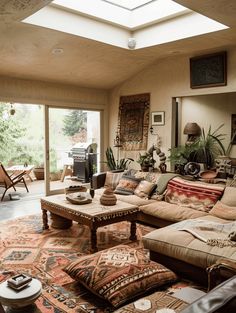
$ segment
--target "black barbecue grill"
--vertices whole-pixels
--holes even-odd
[[[76,143],[78,144],[74,145],[69,153],[69,157],[73,157],[73,175],[77,177],[81,182],[85,182],[86,183],[90,182],[94,171],[94,168],[97,168],[97,144],[95,143]]]

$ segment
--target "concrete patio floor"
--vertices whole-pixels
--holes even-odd
[[[16,193],[13,188],[9,189],[6,194],[3,201],[0,204],[0,221],[14,218],[26,215],[35,214],[41,214],[40,201],[41,197],[45,196],[45,184],[44,180],[35,180],[31,181],[27,179],[26,182],[29,190],[28,194],[25,188],[22,184],[16,185]],[[51,182],[51,190],[59,189],[67,187],[71,185],[78,185],[78,182],[71,181],[69,175],[62,183],[60,180]],[[19,195],[19,200],[10,200],[9,194],[15,194]],[[4,189],[0,188],[0,198]]]

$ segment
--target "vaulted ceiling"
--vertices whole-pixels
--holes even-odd
[[[129,50],[67,33],[33,25],[22,23],[21,19],[33,13],[51,1],[29,0],[18,0],[19,5],[25,4],[24,8],[20,6],[11,6],[11,3],[17,4],[16,0],[6,1],[0,1],[0,75],[13,77],[56,82],[81,86],[105,89],[110,89],[131,77],[158,59],[172,56],[177,53],[195,55],[206,52],[229,48],[236,45],[236,0],[174,0],[178,3],[224,24],[230,27],[224,30],[207,34],[136,50]],[[53,54],[52,50],[58,47],[63,48],[64,53]]]

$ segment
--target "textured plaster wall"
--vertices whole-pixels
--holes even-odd
[[[123,95],[129,95],[150,92],[151,96],[151,101],[150,112],[155,111],[165,111],[165,125],[157,127],[162,143],[161,148],[168,156],[168,150],[171,146],[171,133],[173,129],[172,122],[172,97],[181,97],[195,95],[202,95],[224,93],[236,91],[236,74],[235,70],[236,66],[236,49],[227,50],[228,54],[228,81],[227,86],[207,88],[195,89],[190,89],[189,68],[189,59],[193,55],[179,56],[175,56],[160,60],[150,66],[121,85],[112,90],[109,101],[109,137],[110,146],[112,145],[115,134],[118,116],[119,97]],[[121,156],[137,159],[138,155],[138,151],[132,151],[128,152],[122,152]],[[156,141],[156,136],[150,135],[149,133],[148,143],[148,147]]]
[[[108,100],[108,96],[106,91],[95,89],[83,88],[76,86],[58,84],[49,82],[29,80],[6,77],[0,77],[0,101],[9,101],[25,103],[31,103],[48,104],[58,106],[81,106],[85,108],[98,109],[103,109],[106,107]]]
[[[226,134],[225,140],[223,142],[226,149],[230,141],[231,131],[231,115],[236,113],[236,93],[227,93],[225,94],[208,95],[200,96],[186,97],[182,98],[182,105],[181,138],[181,143],[184,144],[186,140],[186,136],[183,133],[183,129],[187,122],[197,122],[202,129],[203,126],[206,131],[209,127],[211,125],[212,130],[217,129],[221,124],[225,124],[219,131],[219,133]],[[231,157],[236,157],[236,146],[233,146],[231,152]]]

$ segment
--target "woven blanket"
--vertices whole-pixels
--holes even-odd
[[[236,222],[225,223],[225,224],[221,223],[213,222],[202,220],[193,220],[189,219],[191,220],[187,220],[168,226],[180,231],[185,231],[191,233],[195,237],[204,242],[212,246],[224,247],[225,246],[236,246],[235,236],[231,236],[236,232]]]

